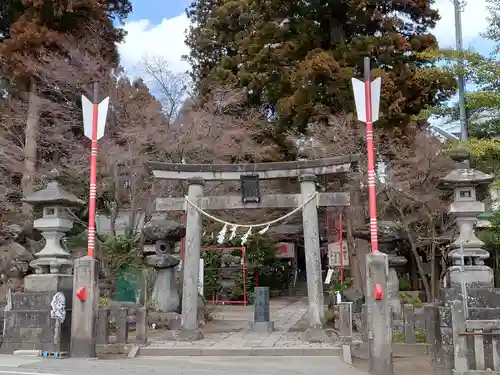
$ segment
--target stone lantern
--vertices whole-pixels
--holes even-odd
[[[73,283],[72,267],[73,263],[70,259],[70,255],[61,246],[60,241],[72,227],[73,223],[65,209],[83,204],[81,200],[63,189],[59,184],[57,171],[53,171],[49,177],[50,181],[45,188],[25,197],[24,201],[41,210],[42,216],[34,221],[34,228],[40,230],[46,242],[44,248],[39,252],[35,254],[35,259],[30,262],[29,266],[35,270],[35,274],[28,275],[24,279],[24,292],[13,293],[5,312],[3,343],[0,347],[0,353],[12,353],[13,351],[26,349],[53,352],[68,352],[70,347],[71,325],[71,319],[60,320],[53,317],[51,303],[55,295],[60,292],[65,296],[66,304],[66,311],[71,310]]]
[[[142,231],[144,236],[144,257],[146,265],[156,270],[156,276],[153,287],[152,294],[152,300],[156,311],[165,313],[176,312],[180,312],[181,298],[176,275],[176,268],[180,262],[180,256],[174,253],[175,243],[180,240],[185,236],[185,227],[178,223],[155,215],[144,227]]]
[[[449,287],[460,287],[463,279],[468,287],[494,287],[494,277],[493,270],[485,264],[485,260],[489,258],[489,252],[481,247],[485,244],[475,236],[474,226],[478,216],[485,211],[485,205],[477,200],[476,193],[476,187],[483,185],[488,185],[493,181],[493,176],[468,167],[465,163],[469,156],[468,150],[457,149],[450,155],[456,163],[456,168],[446,175],[441,181],[442,187],[453,190],[453,202],[450,206],[449,212],[454,218],[460,233],[452,245],[453,250],[449,252],[448,257],[452,260],[452,265],[449,269],[447,279]],[[465,264],[461,263],[463,257]]]
[[[43,292],[55,292],[63,290],[68,291],[72,289],[72,270],[73,262],[70,258],[70,254],[61,247],[61,240],[73,226],[73,221],[67,213],[67,209],[85,204],[84,202],[62,188],[59,184],[57,171],[52,171],[49,176],[50,180],[45,188],[25,197],[24,202],[31,204],[34,208],[40,208],[42,212],[42,217],[35,220],[33,224],[34,228],[40,230],[46,242],[44,248],[35,255],[35,259],[29,265],[35,270],[35,274],[27,276],[24,283],[24,291]]]

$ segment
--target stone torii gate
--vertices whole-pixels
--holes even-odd
[[[155,178],[170,180],[182,180],[188,182],[188,199],[204,211],[212,210],[287,208],[293,209],[305,203],[302,209],[308,296],[308,319],[310,328],[321,328],[324,320],[324,302],[321,267],[319,232],[317,206],[348,206],[350,201],[348,193],[317,193],[317,199],[310,199],[316,192],[316,180],[318,175],[344,174],[351,172],[359,159],[357,155],[302,161],[243,164],[193,164],[151,163],[147,166]],[[185,197],[156,199],[156,212],[186,211],[185,221],[186,229],[183,269],[182,320],[182,340],[197,339],[203,337],[198,330],[197,312],[199,263],[202,237],[202,215],[196,208],[186,202]],[[251,203],[245,203],[241,196],[203,196],[204,181],[235,181],[250,176],[256,180],[264,180],[286,178],[299,178],[301,194],[276,194],[259,196]]]

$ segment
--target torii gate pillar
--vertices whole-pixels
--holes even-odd
[[[309,324],[311,328],[319,328],[323,326],[324,320],[324,300],[322,280],[321,258],[320,253],[319,230],[317,207],[317,199],[312,199],[302,208],[304,246],[306,262],[306,268],[307,280]],[[306,174],[299,177],[302,198],[303,202],[316,193],[316,176],[312,174]]]
[[[186,228],[190,229],[186,231],[185,242],[186,246],[184,255],[183,266],[182,318],[182,326],[183,330],[191,332],[190,337],[199,339],[202,338],[202,334],[198,330],[198,319],[197,315],[198,305],[198,289],[199,267],[199,260],[201,255],[202,229],[202,218],[200,212],[193,206],[187,204],[186,211]],[[203,195],[203,188],[206,182],[201,178],[195,178],[188,180],[188,197],[191,202],[197,202]]]

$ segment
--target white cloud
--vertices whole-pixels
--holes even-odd
[[[189,64],[181,59],[183,55],[188,54],[189,50],[184,42],[185,38],[185,32],[189,26],[189,21],[186,15],[183,14],[173,18],[165,19],[158,25],[153,25],[147,20],[132,21],[125,24],[125,29],[128,33],[124,42],[119,47],[122,63],[127,73],[134,75],[134,71],[144,56],[160,56],[164,58],[168,61],[170,69],[176,72],[183,72],[189,70]]]
[[[173,18],[165,19],[158,25],[153,25],[147,20],[131,21],[124,26],[128,33],[124,43],[119,46],[122,63],[127,71],[132,74],[143,56],[148,55],[164,57],[170,64],[170,68],[174,71],[185,71],[189,69],[188,63],[181,60],[181,56],[189,52],[188,48],[184,43],[186,30],[189,26],[189,21],[185,13]],[[478,34],[485,30],[487,24],[486,17],[486,0],[468,0],[462,15],[462,22],[464,46],[469,47],[475,37],[476,43]],[[436,36],[441,46],[447,48],[455,46],[454,9],[452,0],[437,0],[434,7],[439,9],[441,18],[433,32]]]
[[[468,0],[461,15],[462,23],[462,32],[464,47],[466,48],[470,46],[473,39],[477,37],[479,33],[485,31],[487,24],[486,17],[487,13],[486,6],[487,0]],[[439,10],[441,18],[433,32],[442,48],[455,48],[455,16],[453,2],[452,0],[437,0],[434,6],[434,8]]]

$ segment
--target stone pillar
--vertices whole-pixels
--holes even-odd
[[[91,257],[85,256],[76,260],[74,266],[74,272],[73,287],[76,295],[73,298],[71,342],[71,346],[70,355],[73,357],[88,358],[96,357],[97,331],[97,320],[99,301],[98,272],[98,261]],[[86,291],[81,293],[82,288]]]
[[[193,207],[189,204],[186,205],[186,224],[185,249],[183,265],[183,281],[182,304],[182,327],[184,331],[192,331],[190,335],[190,339],[202,339],[202,334],[198,330],[197,308],[198,300],[198,290],[199,262],[201,254],[202,230],[202,217],[198,210]],[[188,197],[190,201],[196,204],[203,194],[204,179],[197,178],[189,181]]]
[[[370,374],[375,375],[393,375],[392,343],[392,336],[391,317],[390,302],[388,299],[388,287],[387,283],[388,275],[388,256],[380,252],[372,253],[366,255],[366,267],[367,277],[366,300],[368,315],[367,319],[369,344]],[[383,293],[383,298],[380,300],[374,300],[374,290],[377,284],[381,286]]]
[[[392,267],[390,267],[388,272],[387,287],[387,298],[390,305],[392,316],[401,320],[402,312],[401,300],[399,292],[399,280],[397,275],[397,271]]]
[[[312,199],[302,208],[303,224],[303,233],[304,239],[308,297],[308,314],[309,324],[311,328],[318,328],[323,326],[324,318],[324,301],[320,249],[318,224],[317,203],[317,199]],[[302,200],[305,201],[311,197],[316,191],[316,176],[310,174],[300,176],[299,180],[301,188]]]

